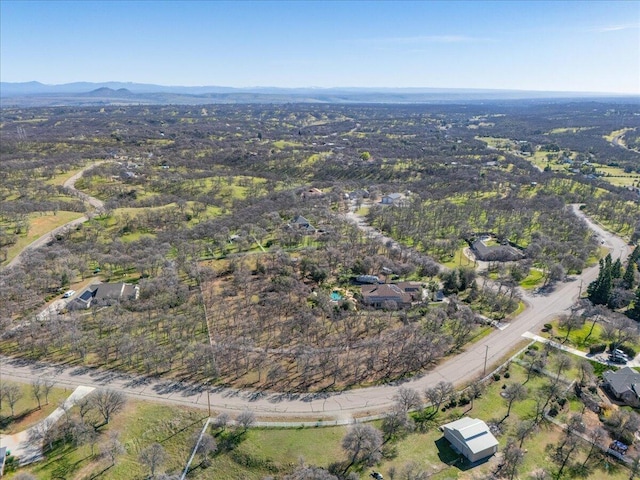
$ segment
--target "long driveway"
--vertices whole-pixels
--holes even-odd
[[[386,410],[393,404],[398,385],[387,385],[358,389],[337,393],[308,393],[304,394],[260,393],[229,388],[210,388],[208,396],[205,387],[166,380],[157,380],[106,371],[61,366],[37,365],[0,356],[0,373],[3,378],[29,383],[34,377],[43,375],[55,379],[59,385],[72,387],[83,385],[96,387],[107,386],[133,397],[181,405],[195,406],[206,409],[209,401],[214,411],[224,411],[236,414],[250,408],[259,418],[302,419],[310,420],[327,419],[346,420],[350,418],[376,414]],[[585,270],[570,281],[557,285],[556,289],[544,295],[526,295],[527,309],[503,329],[494,331],[480,342],[468,346],[465,351],[444,361],[434,369],[404,383],[408,387],[421,391],[443,380],[459,385],[473,380],[485,372],[485,354],[489,373],[492,366],[506,357],[523,338],[524,333],[530,331],[536,332],[539,327],[555,316],[568,311],[582,290],[598,276],[598,265]],[[621,256],[624,260],[631,250],[622,239],[605,231],[585,217],[577,206],[573,206],[575,213],[586,220],[591,228],[602,238],[614,257]]]
[[[77,226],[89,220],[88,214],[64,224],[41,236],[28,245],[9,262],[5,268],[16,266],[21,262],[23,257],[33,250],[40,248],[45,245],[56,235],[66,230]],[[83,173],[99,164],[104,163],[104,161],[99,161],[91,164],[80,171],[65,181],[63,185],[66,188],[73,194],[88,204],[96,210],[102,209],[104,205],[102,201],[94,197],[88,195],[75,189],[75,183],[81,177]]]

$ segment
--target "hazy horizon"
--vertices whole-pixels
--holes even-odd
[[[83,82],[103,83],[108,82],[136,83],[192,87],[338,89],[356,88],[393,89],[409,88],[530,91],[640,95],[640,2],[536,2],[190,2],[88,1],[84,2],[3,0],[0,4],[0,81],[13,83],[35,81],[49,85]]]
[[[430,90],[439,91],[472,91],[489,92],[493,91],[516,92],[555,93],[564,93],[598,95],[633,96],[639,96],[640,92],[635,93],[596,91],[554,90],[544,90],[508,88],[488,88],[409,86],[404,87],[390,86],[326,86],[305,85],[286,87],[275,85],[253,85],[240,87],[232,85],[187,85],[135,82],[124,80],[110,80],[91,82],[93,81],[78,80],[62,83],[46,83],[35,79],[30,81],[16,82],[1,81],[5,84],[20,84],[37,83],[45,86],[56,87],[77,84],[101,85],[108,84],[120,84],[124,85],[139,86],[149,85],[164,88],[206,88],[240,90],[334,90],[357,90],[382,91],[386,90],[401,91],[426,91]]]

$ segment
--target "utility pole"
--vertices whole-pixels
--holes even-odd
[[[486,347],[485,354],[484,365],[483,376],[487,375],[486,374],[487,362],[489,346],[487,345],[484,346]]]

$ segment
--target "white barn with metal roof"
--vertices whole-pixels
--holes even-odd
[[[498,446],[498,441],[493,435],[485,422],[481,420],[468,417],[464,417],[460,419],[442,426],[441,429],[444,433],[445,438],[449,441],[454,449],[463,455],[472,463],[479,461],[496,453]]]

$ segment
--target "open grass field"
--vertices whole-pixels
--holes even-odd
[[[627,173],[621,168],[608,166],[597,166],[596,171],[603,176],[599,177],[605,181],[612,184],[612,185],[625,187],[638,185],[640,181],[640,175],[637,174]]]
[[[45,182],[50,185],[58,186],[62,186],[66,181],[76,174],[82,170],[82,166],[78,168],[74,169],[56,175]]]
[[[15,434],[32,426],[45,418],[55,410],[62,401],[64,401],[71,391],[63,388],[53,388],[49,394],[48,405],[43,395],[41,402],[41,409],[38,409],[37,401],[33,398],[31,385],[2,380],[4,385],[15,385],[20,388],[22,396],[14,406],[15,418],[9,419],[11,412],[9,403],[4,398],[0,412],[0,434],[7,435]]]
[[[614,138],[618,136],[623,135],[628,131],[631,131],[635,129],[631,128],[624,128],[622,129],[616,130],[611,132],[610,134],[602,136],[607,140],[607,141],[612,142]]]
[[[69,222],[83,216],[83,214],[78,212],[58,211],[55,215],[50,213],[45,215],[33,214],[29,214],[29,228],[28,233],[18,236],[17,242],[8,249],[7,263],[13,259],[22,249],[48,232]]]
[[[196,435],[204,424],[203,411],[165,405],[129,401],[124,411],[117,415],[109,425],[102,430],[94,448],[94,454],[112,433],[118,432],[118,437],[125,450],[113,467],[105,456],[92,455],[92,445],[61,446],[51,452],[46,460],[24,468],[39,479],[60,478],[98,478],[145,479],[150,471],[139,461],[140,452],[155,441],[162,445],[166,453],[159,471],[177,475],[184,467]],[[504,385],[524,382],[526,374],[522,367],[513,363],[509,368],[509,377],[491,383],[482,395],[471,404],[461,405],[439,412],[418,431],[386,445],[387,456],[373,468],[389,479],[391,470],[401,471],[407,464],[414,464],[437,480],[454,479],[471,479],[491,473],[499,464],[499,456],[494,456],[484,463],[471,467],[465,462],[461,462],[437,427],[465,415],[500,424],[503,434],[498,436],[501,450],[519,422],[530,417],[535,402],[533,393],[545,383],[545,377],[534,376],[525,384],[529,393],[525,399],[514,403],[509,417],[505,417],[508,405],[501,395]],[[209,467],[195,466],[188,477],[197,480],[213,478],[260,480],[268,477],[281,478],[301,463],[324,467],[347,458],[340,444],[348,426],[320,428],[255,428],[239,435],[234,448],[222,448],[213,456]],[[519,478],[528,478],[537,468],[553,469],[547,446],[559,441],[561,432],[554,424],[543,423],[539,431],[523,442],[526,453]],[[628,470],[611,462],[600,462],[581,478],[592,480],[608,479],[621,480],[629,478]],[[50,411],[43,408],[41,415],[26,417],[12,427],[12,431],[19,431],[31,425]],[[69,394],[61,389],[55,389],[51,396],[50,409]],[[29,386],[24,385],[25,398],[19,409],[33,409],[33,400],[28,397]],[[570,410],[578,411],[580,404],[569,401],[565,412],[557,418],[563,419]],[[366,468],[356,473],[361,480],[367,479],[371,469]],[[209,432],[221,442],[220,431],[212,428]],[[565,373],[569,378],[576,373],[572,370]],[[580,461],[584,455],[583,451],[575,456]],[[381,422],[373,422],[377,428]]]

